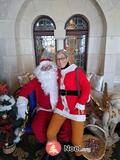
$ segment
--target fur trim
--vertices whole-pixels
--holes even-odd
[[[60,114],[60,115],[65,117],[69,119],[77,121],[82,122],[86,120],[86,115],[77,115],[71,114],[67,112],[64,110],[63,111],[57,108],[57,110],[56,108],[54,112]]]
[[[52,63],[54,62],[46,61],[42,61],[39,66],[35,69],[34,73],[38,80],[41,84],[41,86],[43,90],[46,95],[50,95],[50,100],[52,108],[53,110],[56,106],[56,104],[58,100],[58,92],[57,77],[57,67]],[[50,65],[52,66],[50,70],[44,71],[40,69],[45,65]]]
[[[75,108],[76,108],[82,111],[85,110],[85,105],[84,105],[77,103],[76,102]]]
[[[28,99],[22,96],[19,96],[17,100],[17,104],[15,104],[19,107],[20,106],[27,106],[28,104]]]
[[[17,117],[18,119],[21,118],[25,119],[26,115],[27,112],[28,114],[27,104],[28,106],[28,99],[22,96],[19,96],[17,100],[17,104],[16,105],[18,109],[18,113]]]
[[[61,74],[64,75],[67,73],[74,71],[77,67],[77,65],[73,64],[70,65],[70,66],[62,70],[61,69]]]

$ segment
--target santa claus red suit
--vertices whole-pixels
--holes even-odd
[[[88,99],[90,92],[90,84],[89,84],[87,79],[81,68],[76,66],[77,65],[73,64],[68,67],[62,70],[61,69],[61,74],[59,77],[59,87],[60,92],[58,102],[56,110],[55,108],[55,113],[57,113],[63,116],[72,120],[79,121],[85,121],[86,117],[86,110],[85,105]],[[80,97],[78,94],[78,90],[80,90]],[[79,89],[77,84],[77,83],[79,83]],[[78,78],[77,76],[78,74]]]
[[[46,141],[46,131],[52,116],[54,110],[56,106],[58,100],[57,73],[57,69],[55,65],[49,60],[42,60],[39,65],[35,70],[34,73],[36,77],[37,78],[35,78],[25,85],[23,86],[20,92],[19,97],[17,101],[18,112],[18,116],[24,119],[25,119],[25,112],[27,112],[28,99],[28,95],[34,91],[35,91],[37,104],[37,111],[34,118],[32,122],[32,128],[33,132],[40,143],[45,143]],[[70,123],[69,120],[66,120],[58,135],[58,140],[61,141],[65,142],[70,141],[71,135],[70,133],[71,129]]]

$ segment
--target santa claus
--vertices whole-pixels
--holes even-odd
[[[58,95],[57,76],[57,68],[53,62],[49,59],[42,59],[40,62],[39,66],[36,68],[34,72],[35,78],[23,86],[20,92],[19,96],[17,100],[18,113],[18,117],[25,119],[26,112],[27,112],[28,101],[28,97],[34,90],[36,96],[37,106],[36,113],[34,118],[32,121],[32,129],[35,136],[39,143],[46,143],[46,131],[48,127],[50,121],[54,110],[56,106],[58,99]],[[58,140],[61,141],[67,142],[70,141],[71,136],[70,131],[71,131],[70,126],[71,128],[69,120],[66,120],[58,135]]]

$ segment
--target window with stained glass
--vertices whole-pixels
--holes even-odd
[[[88,20],[82,15],[78,15],[78,14],[69,18],[65,25],[66,35],[66,37],[64,41],[64,47],[68,49],[70,53],[70,63],[75,63],[79,66],[82,67],[83,70],[86,71],[87,65],[87,55],[88,41],[89,25]]]
[[[40,16],[37,20],[34,25],[33,34],[34,32],[34,43],[35,51],[36,65],[38,65],[42,54],[43,48],[44,48],[48,51],[52,53],[50,54],[54,54],[50,56],[54,57],[52,56],[54,56],[56,48],[56,43],[54,35],[54,31],[56,28],[54,21],[49,17],[47,16]]]

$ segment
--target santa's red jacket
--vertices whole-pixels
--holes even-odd
[[[39,83],[37,78],[35,78],[24,86],[23,86],[20,92],[19,96],[24,96],[22,97],[28,98],[28,94],[29,95],[34,91],[35,91],[37,104],[39,105],[37,106],[41,108],[41,111],[42,109],[48,111],[46,110],[51,111],[52,111],[52,108],[50,102],[50,97],[44,93],[43,89],[42,89],[40,81]]]
[[[33,132],[35,135],[37,139],[40,143],[42,143],[46,142],[47,138],[46,137],[47,128],[51,119],[53,112],[53,110],[50,101],[50,96],[48,95],[46,95],[41,86],[41,83],[37,80],[39,79],[35,78],[34,79],[23,86],[20,92],[19,97],[23,97],[27,99],[29,94],[31,94],[34,90],[36,94],[36,99],[38,107],[37,112],[32,122],[32,128]],[[71,137],[71,128],[69,120],[66,120],[58,135],[58,140],[63,142],[70,141]]]

